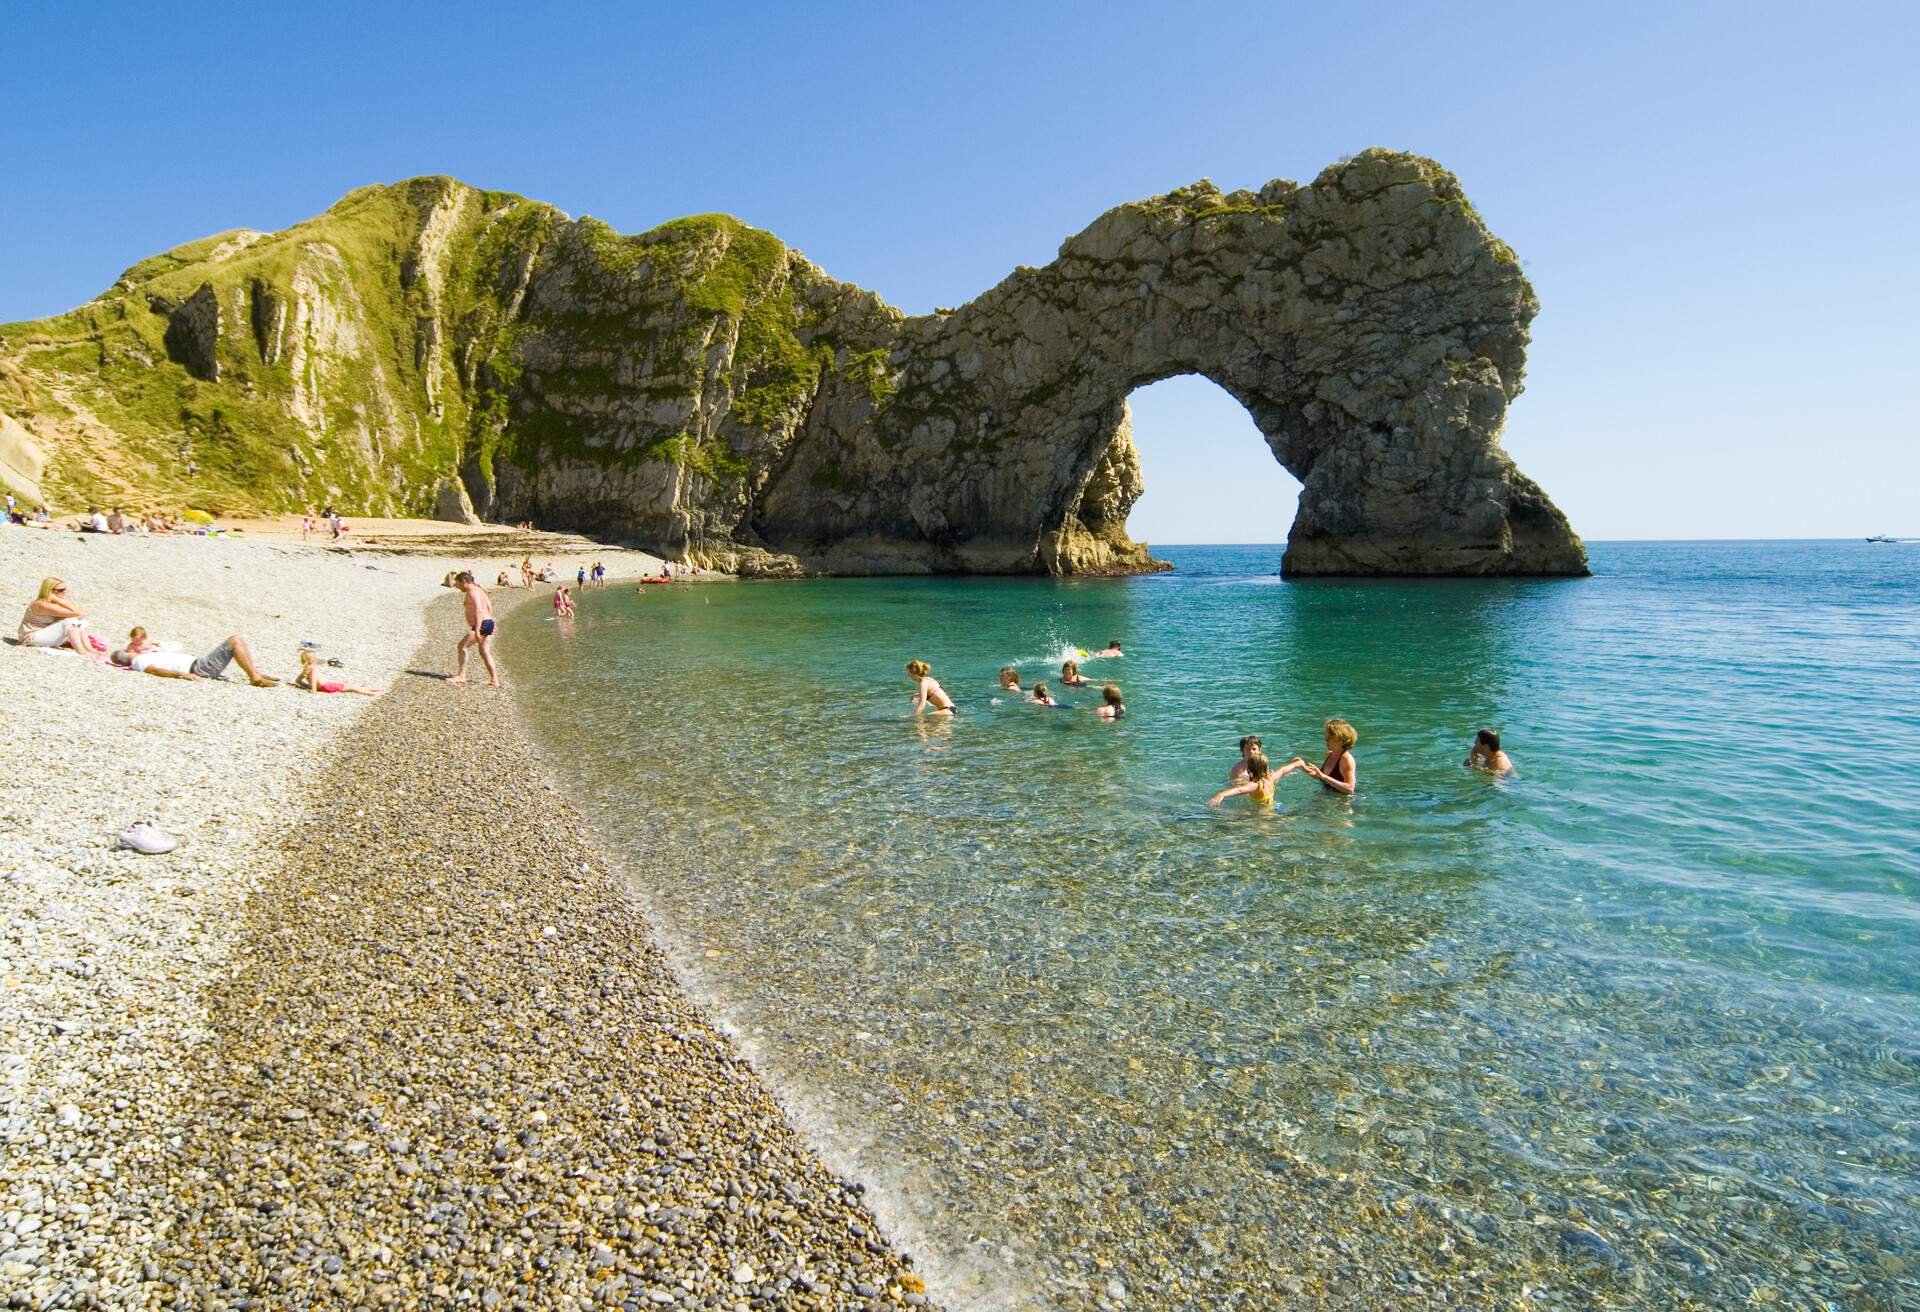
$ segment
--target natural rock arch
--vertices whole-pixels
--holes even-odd
[[[841,394],[816,415],[833,440],[805,439],[758,499],[751,526],[768,548],[832,570],[904,568],[1076,572],[1150,568],[1145,550],[1123,534],[1139,481],[1123,400],[1135,388],[1176,374],[1201,373],[1241,402],[1302,490],[1283,569],[1290,574],[1584,574],[1585,551],[1559,511],[1498,447],[1508,402],[1520,392],[1528,325],[1538,306],[1511,250],[1488,232],[1447,172],[1418,157],[1373,151],[1328,171],[1309,188],[1279,180],[1256,192],[1223,193],[1206,183],[1111,211],[1065,244],[1046,268],[1024,268],[960,310],[903,321],[889,351],[893,390],[877,401]]]
[[[434,177],[357,190],[318,217],[276,234],[236,229],[139,262],[95,301],[44,321],[0,326],[0,398],[47,451],[52,496],[104,485],[223,511],[343,504],[367,513],[478,514],[604,534],[746,572],[1099,572],[1153,567],[1124,524],[1141,485],[1123,400],[1135,387],[1178,373],[1203,373],[1239,400],[1302,489],[1283,567],[1291,574],[1582,574],[1585,552],[1563,517],[1498,447],[1508,404],[1519,392],[1534,298],[1510,249],[1487,231],[1448,172],[1417,156],[1374,150],[1326,169],[1309,187],[1285,181],[1225,195],[1207,182],[1112,210],[1065,244],[1045,268],[1023,268],[961,309],[908,318],[871,293],[833,279],[770,234],[723,215],[695,215],[632,236],[542,203]]]

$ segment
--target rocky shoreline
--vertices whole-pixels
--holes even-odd
[[[505,697],[415,676],[349,735],[336,776],[313,791],[317,805],[292,831],[281,866],[249,900],[233,971],[209,997],[211,1042],[198,1051],[180,1144],[166,1154],[156,1182],[177,1219],[147,1260],[145,1290],[159,1303],[241,1306],[722,1307],[891,1307],[923,1304],[920,1282],[882,1240],[857,1186],[833,1178],[799,1139],[755,1075],[682,994],[642,917],[545,777]],[[443,604],[430,653],[452,644],[455,610]]]
[[[122,734],[142,715],[206,715],[240,737],[238,790],[286,757],[285,778],[237,808],[227,835],[211,825],[170,858],[113,854],[71,829],[102,818],[37,814],[46,797],[15,786],[7,795],[9,937],[4,1168],[0,1168],[0,1302],[13,1307],[246,1309],[471,1306],[481,1308],[897,1308],[927,1303],[919,1278],[882,1237],[858,1185],[836,1178],[807,1147],[751,1068],[683,994],[643,915],[547,778],[505,695],[444,684],[459,609],[441,592],[414,660],[369,652],[355,672],[387,671],[393,686],[379,702],[183,684],[98,671],[70,655],[7,650],[9,680],[28,714],[73,683]],[[248,720],[291,716],[295,726],[247,757]],[[282,570],[321,589],[345,567],[314,555]],[[416,598],[400,631],[419,635],[420,580],[403,580],[388,601]],[[108,783],[97,807],[128,806]],[[233,562],[267,557],[233,543]],[[310,769],[291,759],[325,744]]]

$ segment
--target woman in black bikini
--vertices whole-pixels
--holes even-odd
[[[1297,756],[1277,773],[1283,775],[1300,769],[1330,789],[1351,796],[1357,790],[1357,764],[1351,750],[1357,742],[1357,731],[1344,719],[1333,718],[1326,721],[1324,735],[1327,753],[1322,765],[1317,767]]]

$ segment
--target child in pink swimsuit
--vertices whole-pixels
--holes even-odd
[[[380,690],[358,686],[336,681],[322,681],[318,675],[317,657],[312,650],[301,650],[301,671],[294,681],[294,686],[311,692],[334,694],[341,693],[354,694],[372,697],[380,695]]]

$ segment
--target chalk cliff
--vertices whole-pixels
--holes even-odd
[[[227,232],[133,266],[100,298],[57,318],[0,327],[0,408],[23,421],[46,453],[49,493],[75,500],[191,504],[215,510],[291,509],[328,500],[362,513],[469,515],[605,533],[742,572],[1117,572],[1155,567],[1124,526],[1142,485],[1124,400],[1133,388],[1174,374],[1203,373],[1240,400],[1303,489],[1283,568],[1290,574],[1583,574],[1585,551],[1561,514],[1498,446],[1508,403],[1519,393],[1534,297],[1511,250],[1487,230],[1449,173],[1420,157],[1375,150],[1331,167],[1313,182],[1225,193],[1205,182],[1105,213],[1041,268],[1023,268],[960,309],[907,318],[868,291],[834,280],[772,236],[723,215],[693,216],[632,237],[522,198],[432,177],[354,192],[320,217],[277,234]]]

